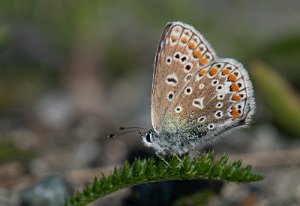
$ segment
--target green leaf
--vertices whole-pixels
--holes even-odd
[[[215,180],[219,180],[235,182],[248,182],[259,181],[263,179],[263,175],[252,172],[252,166],[242,166],[242,161],[236,161],[232,163],[228,163],[229,155],[224,155],[219,158],[216,158],[214,152],[210,152],[195,158],[189,158],[188,155],[182,156],[180,161],[175,157],[166,160],[169,165],[159,158],[137,159],[131,164],[125,161],[123,167],[119,168],[120,169],[115,168],[111,175],[107,177],[103,176],[99,179],[95,177],[94,182],[84,188],[82,192],[78,192],[65,203],[66,206],[71,205],[84,205],[106,195],[121,189],[135,185],[144,184],[161,181],[180,180],[206,179]]]

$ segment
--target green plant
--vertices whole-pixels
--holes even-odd
[[[263,179],[263,175],[254,173],[251,166],[243,166],[241,161],[235,161],[232,163],[228,163],[229,155],[224,155],[219,158],[216,158],[214,152],[208,152],[196,158],[189,158],[188,155],[182,156],[180,162],[175,156],[167,160],[169,166],[162,160],[157,158],[137,159],[130,165],[126,160],[123,166],[119,169],[115,168],[112,174],[108,176],[102,175],[101,179],[95,178],[94,182],[85,187],[82,192],[78,192],[72,197],[66,201],[65,206],[72,205],[78,206],[81,205],[85,205],[99,198],[116,191],[130,186],[161,181],[178,180],[208,179],[213,180],[218,180],[236,182],[249,182],[258,181]]]
[[[270,67],[266,64],[262,62],[258,61],[253,61],[250,65],[250,69],[254,82],[257,87],[258,92],[266,104],[266,106],[271,113],[272,117],[274,121],[279,127],[295,137],[300,137],[300,129],[299,125],[300,119],[300,99],[298,94],[286,80],[283,76],[276,72],[276,70]],[[267,76],[269,78],[264,78]]]
[[[6,140],[0,140],[0,164],[9,162],[14,161],[19,161],[23,163],[27,163],[35,157],[36,155],[34,152],[25,150],[17,146],[17,145],[10,141]]]

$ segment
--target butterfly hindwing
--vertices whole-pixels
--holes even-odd
[[[247,124],[253,115],[255,108],[252,87],[248,74],[242,65],[234,59],[217,59],[217,60],[195,72],[189,82],[186,84],[181,92],[167,111],[168,117],[167,125],[171,128],[182,129],[200,130],[198,134],[210,134],[211,137],[219,134],[225,130],[228,130],[237,126]]]

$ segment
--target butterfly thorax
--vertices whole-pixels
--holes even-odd
[[[157,154],[159,154],[165,155],[166,154],[176,154],[181,155],[187,153],[190,149],[195,147],[195,142],[199,142],[199,138],[200,139],[206,135],[206,132],[200,133],[195,133],[195,130],[189,130],[172,132],[168,132],[164,131],[159,133],[152,129],[142,134],[142,140],[145,146],[154,148]]]

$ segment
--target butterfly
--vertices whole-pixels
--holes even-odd
[[[154,69],[152,85],[151,108],[151,116],[153,129],[146,131],[141,134],[144,145],[155,149],[157,155],[182,155],[199,146],[202,146],[215,141],[217,136],[234,128],[246,125],[250,123],[255,112],[255,100],[252,85],[248,73],[241,63],[234,59],[230,58],[219,58],[216,53],[204,37],[193,27],[187,24],[180,22],[171,22],[166,24],[160,39],[155,57]]]

